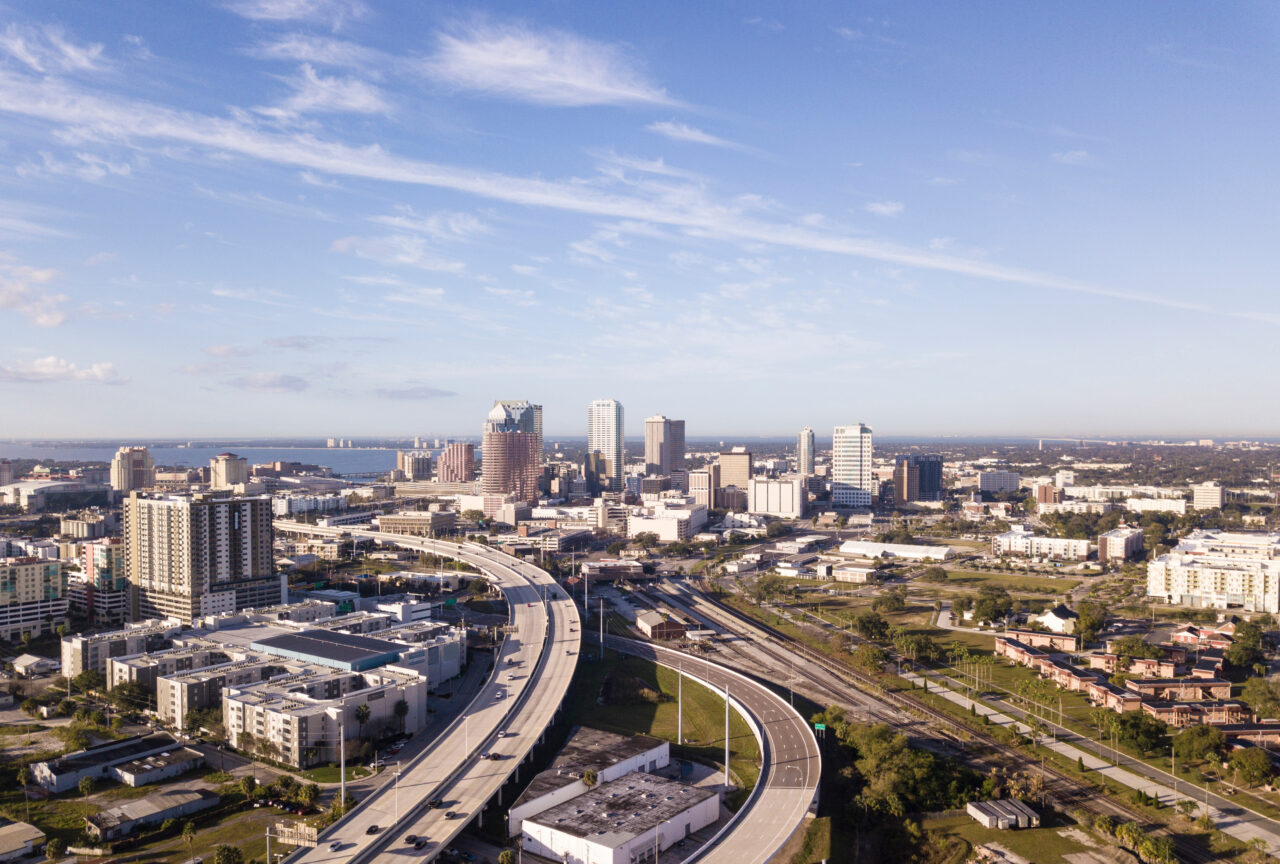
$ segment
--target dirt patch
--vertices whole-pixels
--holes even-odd
[[[1098,848],[1099,844],[1095,839],[1080,829],[1075,827],[1068,827],[1055,832],[1060,836],[1090,848]]]

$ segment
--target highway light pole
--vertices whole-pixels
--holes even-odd
[[[729,774],[730,746],[730,710],[729,685],[726,681],[725,694],[725,779],[726,797],[730,783]]]
[[[678,671],[677,723],[677,745],[683,745],[682,724],[683,715],[682,708],[682,700],[683,670],[681,661]]]

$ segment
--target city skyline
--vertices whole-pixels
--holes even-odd
[[[462,434],[503,394],[528,394],[547,410],[547,437],[572,430],[593,393],[606,391],[637,412],[687,418],[693,430],[784,436],[867,417],[898,435],[1076,434],[1100,437],[1262,436],[1280,424],[1280,408],[1238,409],[1254,399],[1250,370],[1273,363],[1280,308],[1270,288],[1274,117],[1255,106],[1274,102],[1280,10],[1258,5],[1091,4],[1024,14],[927,4],[755,4],[719,14],[672,3],[609,10],[493,2],[465,10],[400,2],[242,0],[161,6],[61,2],[10,10],[0,38],[0,308],[10,336],[0,354],[0,394],[41,406],[0,426],[0,436],[321,435],[342,403],[349,436],[428,428]],[[1098,398],[1127,374],[1141,380],[1142,399]],[[1019,399],[976,401],[971,393],[996,385]],[[689,370],[717,382],[710,400]],[[1186,393],[1197,393],[1197,417],[1186,416]]]

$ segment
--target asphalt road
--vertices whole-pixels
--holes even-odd
[[[289,860],[298,864],[335,864],[339,862],[430,860],[456,837],[519,766],[553,718],[567,690],[578,658],[581,634],[577,611],[570,599],[545,571],[487,547],[364,531],[350,531],[354,535],[417,550],[433,552],[466,561],[478,567],[507,597],[515,632],[507,637],[496,655],[493,672],[469,706],[424,752],[398,768],[398,778],[376,790],[343,820],[322,834],[319,847],[298,850]],[[419,851],[402,841],[407,833],[427,838],[430,845]],[[432,798],[444,799],[444,806],[429,809],[426,804]],[[502,760],[480,759],[481,753],[502,753]],[[331,532],[300,525],[318,535]]]
[[[815,799],[821,772],[821,758],[816,741],[807,723],[782,698],[749,678],[699,657],[643,642],[611,636],[605,638],[608,647],[679,669],[723,692],[727,685],[731,699],[741,705],[759,727],[763,738],[761,772],[756,791],[718,840],[686,859],[686,864],[766,864],[797,829]]]

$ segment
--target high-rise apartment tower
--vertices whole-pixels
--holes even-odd
[[[588,452],[599,452],[608,463],[608,486],[613,491],[621,491],[623,487],[623,475],[625,455],[624,432],[624,409],[620,402],[610,399],[594,400],[589,406],[588,421]]]

